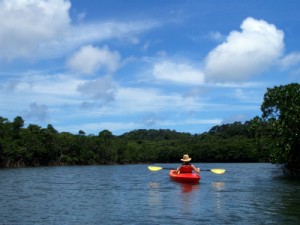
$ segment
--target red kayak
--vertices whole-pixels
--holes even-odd
[[[177,182],[188,183],[198,183],[201,178],[199,174],[191,173],[180,173],[178,174],[174,172],[177,170],[170,170],[169,175],[171,179],[172,180]]]

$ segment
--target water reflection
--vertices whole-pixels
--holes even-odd
[[[149,185],[148,199],[149,205],[154,206],[159,205],[161,204],[161,200],[159,188],[160,188],[160,183],[156,182],[149,182],[148,187]]]
[[[212,185],[213,189],[217,190],[215,191],[219,191],[223,190],[225,185],[224,182],[212,182]]]
[[[224,190],[225,186],[225,183],[223,182],[212,182],[212,187],[214,191],[215,189],[214,196],[214,208],[218,214],[222,214],[223,212],[224,205],[222,192],[220,191]]]
[[[291,179],[288,177],[279,177],[275,179],[275,182],[277,182],[277,189],[282,190],[279,192],[277,192],[277,202],[270,206],[268,210],[276,211],[283,215],[284,215],[285,218],[289,218],[288,220],[286,219],[283,221],[286,223],[295,224],[299,224],[300,218],[300,180]]]
[[[178,183],[178,184],[180,187],[180,192],[179,194],[180,198],[178,199],[181,213],[184,217],[189,218],[193,213],[195,209],[195,207],[199,201],[198,199],[199,197],[200,189],[200,185],[198,184]]]
[[[200,185],[199,184],[195,184],[181,183],[180,186],[181,184],[181,189],[182,193],[187,193],[198,190],[200,189]]]
[[[160,183],[156,182],[149,182],[149,189],[158,189],[160,187]]]

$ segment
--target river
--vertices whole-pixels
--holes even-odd
[[[299,224],[300,218],[300,182],[282,177],[280,169],[271,164],[257,163],[224,163],[200,163],[201,169],[223,168],[227,170],[222,176],[204,170],[201,174],[202,178],[198,185],[186,185],[170,181],[167,169],[155,172],[147,170],[147,165],[82,166],[46,167],[0,169],[0,224],[11,225],[53,224],[64,225],[83,225],[106,224],[110,225],[137,224],[145,225],[180,224],[247,224]],[[158,164],[164,167],[175,167],[179,164]]]

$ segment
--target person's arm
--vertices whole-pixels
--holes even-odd
[[[200,173],[200,168],[196,168],[193,164],[192,166],[193,170],[198,173]]]
[[[180,170],[181,166],[179,166],[175,172],[177,174],[181,173],[180,172]]]

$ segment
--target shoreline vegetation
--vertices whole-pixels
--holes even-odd
[[[214,126],[207,132],[197,134],[183,133],[168,129],[150,130],[143,129],[135,130],[116,136],[108,130],[103,130],[97,135],[86,135],[84,131],[79,130],[78,134],[72,134],[68,132],[59,132],[50,124],[45,128],[32,124],[25,128],[23,117],[16,116],[12,122],[0,116],[0,167],[52,166],[75,165],[135,164],[142,163],[177,163],[179,157],[186,153],[192,156],[194,162],[269,162],[284,165],[282,172],[299,177],[300,165],[300,84],[293,83],[286,85],[267,89],[261,107],[262,117],[257,116],[250,120],[243,123],[239,122]]]
[[[193,161],[206,162],[264,162],[268,161],[268,155],[257,151],[255,135],[251,129],[251,122],[247,122],[243,124],[239,122],[217,126],[215,126],[208,132],[193,135],[188,133],[182,133],[172,130],[164,129],[156,130],[152,129],[148,130],[142,129],[129,132],[119,136],[113,135],[110,131],[106,130],[101,131],[97,136],[93,135],[87,135],[82,131],[75,135],[67,132],[58,133],[50,123],[46,128],[31,124],[26,128],[23,127],[25,121],[19,116],[11,122],[4,118],[0,117],[0,130],[1,134],[0,151],[0,167],[52,166],[77,165],[127,164],[148,163],[174,163],[178,162],[178,157],[187,152],[193,156]]]

